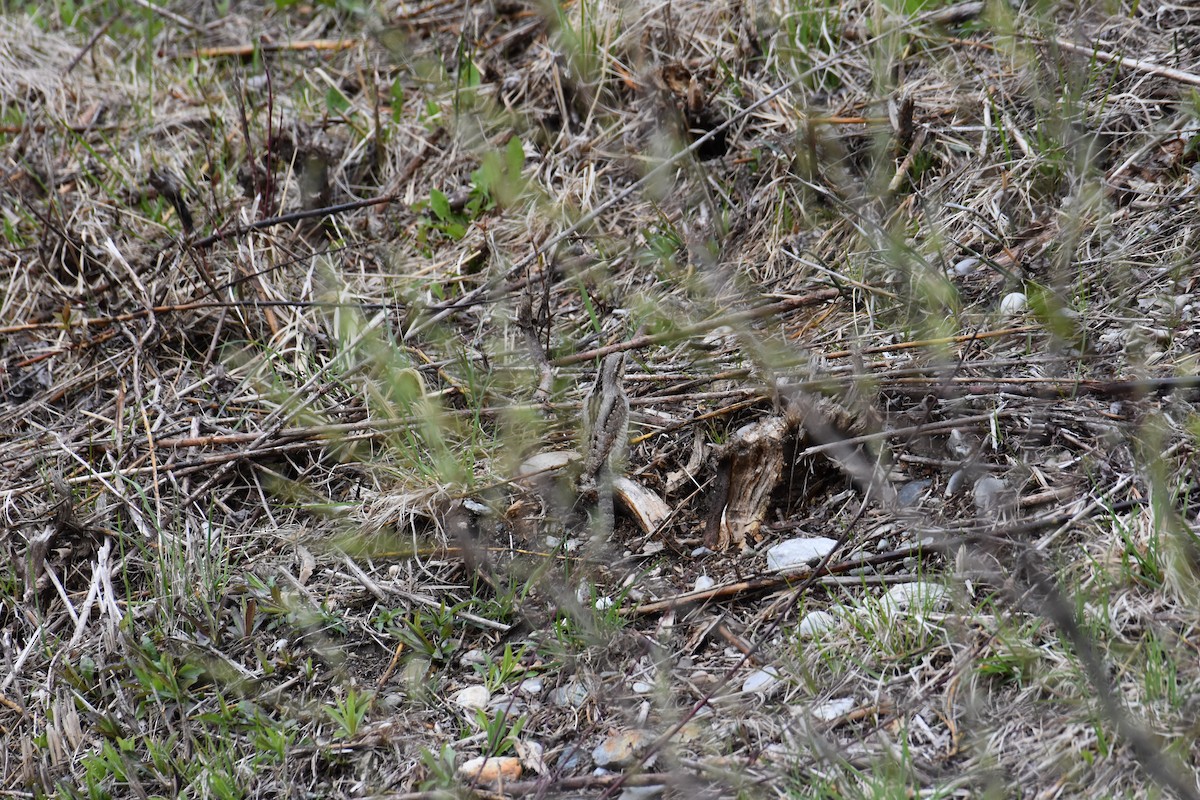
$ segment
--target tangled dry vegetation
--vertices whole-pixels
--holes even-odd
[[[5,796],[434,796],[440,793],[866,797],[1195,797],[1200,680],[1195,471],[1197,106],[1197,12],[1162,0],[1091,4],[619,1],[233,4],[135,2],[10,8],[0,22],[5,283],[0,304],[0,484],[6,557],[0,579],[0,769]],[[624,379],[599,384],[588,409],[628,409],[630,444],[612,515],[606,490],[580,498],[576,475],[594,454],[581,409],[603,355],[626,351]],[[826,556],[768,573],[770,546],[823,536]],[[499,787],[467,765],[481,756],[506,776]]]

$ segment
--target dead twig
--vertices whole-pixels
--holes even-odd
[[[1060,48],[1069,52],[1088,56],[1102,62],[1171,80],[1200,88],[1200,75],[1182,70],[1152,63],[1144,60],[1126,57],[1104,50],[1089,44],[1079,44],[1060,37],[1045,40],[1033,39],[1036,43],[1044,45],[1053,44]]]
[[[175,53],[175,58],[218,58],[231,57],[250,58],[255,52],[306,51],[319,51],[334,52],[355,47],[361,43],[362,39],[315,39],[281,42],[267,41],[225,46],[200,48],[194,51]]]
[[[307,220],[328,217],[378,205],[400,202],[399,197],[394,195],[385,196],[355,201],[316,209],[294,212],[264,219],[242,226],[215,233],[184,245],[194,249],[203,249],[223,240],[243,236],[251,232]]]
[[[825,289],[767,304],[745,311],[728,314],[665,333],[636,336],[628,340],[561,357],[551,362],[554,366],[566,366],[603,357],[613,353],[642,348],[673,341],[685,340],[690,337],[709,332],[723,326],[736,326],[749,322],[778,315],[804,307],[834,300],[844,293],[839,289]]]

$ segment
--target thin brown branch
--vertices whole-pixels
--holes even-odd
[[[708,320],[683,327],[675,331],[637,336],[625,342],[620,342],[558,358],[551,362],[554,366],[566,366],[604,357],[609,354],[652,346],[669,342],[685,340],[690,337],[706,333],[723,326],[737,326],[745,323],[786,313],[803,307],[835,300],[844,293],[838,289],[825,289],[767,304],[748,310],[724,315]]]
[[[233,57],[250,58],[255,52],[306,51],[321,51],[334,52],[354,47],[362,43],[362,39],[315,39],[281,42],[266,41],[225,46],[200,48],[194,51],[177,53],[176,58],[214,58]]]
[[[1200,75],[1182,70],[1153,63],[1148,61],[1122,56],[1099,48],[1090,44],[1078,44],[1061,37],[1055,37],[1039,42],[1043,44],[1052,43],[1062,49],[1074,53],[1088,56],[1104,63],[1114,64],[1120,67],[1168,79],[1200,88]]]

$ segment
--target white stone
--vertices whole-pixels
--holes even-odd
[[[742,691],[748,693],[767,693],[778,684],[780,679],[780,673],[774,668],[769,666],[764,668],[752,671],[743,682]]]
[[[822,558],[837,546],[837,541],[824,537],[814,537],[810,538],[796,538],[788,540],[769,548],[766,554],[767,566],[768,571],[778,571],[807,565],[811,561]]]
[[[977,271],[981,263],[979,259],[975,257],[966,257],[957,262],[952,269],[955,276],[963,277]]]
[[[536,454],[525,461],[518,469],[519,474],[528,475],[562,469],[570,463],[580,458],[579,453],[572,451],[549,451]]]
[[[799,623],[797,629],[798,635],[802,638],[810,638],[836,628],[842,620],[830,612],[817,610],[806,614]]]
[[[516,754],[523,766],[539,775],[548,775],[550,771],[544,760],[545,754],[545,748],[540,742],[522,739],[516,739],[513,743]]]
[[[562,707],[572,707],[576,708],[581,707],[588,698],[588,694],[587,690],[577,683],[572,683],[564,686],[555,688],[551,693],[550,700],[554,705]]]
[[[704,574],[702,574],[696,578],[693,589],[693,591],[703,591],[712,588],[715,584],[714,579]]]
[[[483,516],[491,516],[492,510],[489,506],[471,498],[465,498],[462,505],[468,510],[475,514]]]
[[[815,706],[811,710],[812,716],[821,721],[831,721],[849,713],[855,708],[855,700],[850,697],[844,697],[842,698],[835,698]]]
[[[881,597],[881,608],[889,614],[901,611],[920,611],[944,608],[949,600],[949,590],[944,586],[930,582],[919,581],[894,585]]]
[[[459,661],[462,666],[481,666],[487,664],[489,656],[480,649],[474,648],[463,653],[460,657]]]
[[[466,687],[453,694],[452,701],[461,708],[469,710],[485,708],[490,700],[490,694],[488,690],[484,685]]]
[[[1028,306],[1028,298],[1024,293],[1018,292],[1008,293],[1001,301],[1000,308],[1001,313],[1006,316],[1016,316],[1025,312]]]

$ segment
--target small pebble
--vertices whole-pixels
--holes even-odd
[[[631,730],[612,735],[607,738],[592,751],[593,762],[600,767],[623,767],[632,763],[653,741],[651,737],[647,732],[639,730]]]
[[[748,693],[767,693],[780,683],[780,673],[774,668],[770,666],[764,668],[753,670],[746,678],[742,686],[742,691]]]
[[[1028,306],[1028,298],[1024,293],[1018,292],[1014,292],[1007,295],[1001,300],[1000,309],[1001,313],[1006,316],[1016,316],[1025,312]]]
[[[470,498],[463,499],[463,506],[468,510],[475,514],[483,516],[490,516],[492,513],[492,509],[486,505]]]
[[[777,571],[806,565],[810,562],[822,558],[837,546],[837,541],[824,537],[813,537],[809,538],[796,538],[785,541],[769,548],[766,554],[767,566],[768,571]]]
[[[453,695],[452,701],[461,708],[469,710],[485,708],[490,700],[490,693],[486,687],[480,685],[467,687],[460,690]]]
[[[896,501],[899,508],[909,508],[917,505],[925,491],[931,486],[932,481],[927,479],[911,481],[903,485],[896,494]]]
[[[555,767],[556,771],[562,774],[569,774],[579,769],[583,764],[585,756],[585,750],[579,747],[566,747],[560,755]]]
[[[500,693],[492,696],[487,707],[493,710],[498,709],[502,710],[509,718],[514,718],[524,713],[528,707],[526,700],[508,693]]]
[[[808,613],[802,618],[797,627],[798,635],[802,638],[810,638],[837,627],[840,623],[840,619],[832,613],[818,610]]]
[[[528,475],[563,468],[573,461],[580,458],[578,453],[571,451],[552,451],[537,454],[531,457],[519,466],[518,473],[522,475]]]
[[[539,742],[531,740],[517,739],[513,743],[516,754],[521,761],[524,768],[529,769],[540,775],[549,775],[549,768],[544,761],[545,747]]]
[[[954,496],[960,494],[966,489],[968,482],[968,474],[966,470],[961,469],[955,471],[951,476],[948,482],[946,490],[946,496]]]
[[[945,586],[930,582],[918,581],[899,584],[891,587],[882,597],[880,603],[883,610],[890,614],[901,611],[932,610],[943,608],[949,602],[949,591]]]
[[[979,259],[975,257],[966,257],[957,262],[953,267],[952,271],[955,276],[962,277],[969,275],[977,271],[981,263]]]
[[[855,708],[855,702],[853,698],[849,697],[832,699],[813,707],[810,713],[817,719],[823,721],[831,721],[849,713]]]
[[[560,707],[570,707],[577,708],[581,707],[588,698],[588,692],[580,685],[576,683],[570,683],[565,686],[557,687],[551,692],[550,699],[551,703]]]
[[[463,653],[460,657],[459,661],[462,666],[470,667],[471,666],[481,666],[486,664],[488,660],[487,654],[480,649],[474,648]]]

